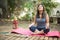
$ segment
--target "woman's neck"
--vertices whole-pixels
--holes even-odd
[[[39,17],[42,18],[42,14],[40,14]]]
[[[40,14],[41,16],[43,12],[42,11],[38,13]]]

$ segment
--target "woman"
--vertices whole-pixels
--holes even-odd
[[[39,4],[37,8],[37,13],[34,18],[34,22],[29,26],[30,31],[31,31],[35,34],[44,34],[49,32],[49,17],[47,13],[45,13],[44,6],[41,4]]]

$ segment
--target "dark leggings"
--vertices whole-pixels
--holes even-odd
[[[31,26],[29,29],[33,32],[35,32],[36,29],[40,31],[43,30],[45,34],[46,33],[47,34],[50,30],[51,29],[47,29],[44,27],[39,27]]]

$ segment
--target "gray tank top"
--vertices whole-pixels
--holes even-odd
[[[45,27],[46,23],[46,19],[45,18],[39,19],[41,18],[36,18],[37,26],[38,27]]]

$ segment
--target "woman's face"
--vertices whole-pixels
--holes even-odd
[[[43,6],[41,5],[40,4],[38,8],[39,12],[39,13],[43,13]]]

